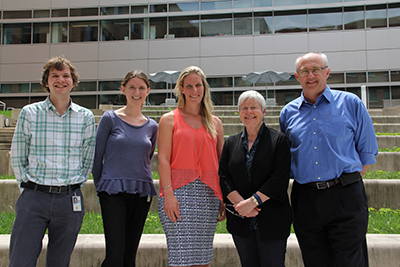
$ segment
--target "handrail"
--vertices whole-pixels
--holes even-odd
[[[2,105],[3,107],[3,111],[7,110],[6,109],[6,103],[5,103],[1,101],[0,102],[0,107]]]

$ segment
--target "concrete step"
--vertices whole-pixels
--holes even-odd
[[[400,235],[377,235],[367,234],[369,265],[371,267],[390,267],[399,266],[400,258]],[[73,252],[71,256],[70,266],[79,267],[100,266],[105,256],[105,241],[103,235],[79,235]],[[161,234],[144,234],[141,239],[137,254],[136,265],[143,267],[167,266],[167,247],[165,235]],[[232,238],[230,234],[216,234],[214,238],[213,250],[214,256],[210,266],[217,267],[240,267],[240,261]],[[295,235],[291,234],[288,239],[285,263],[285,267],[303,267],[301,252]],[[10,235],[0,235],[0,266],[8,266],[8,250]],[[37,263],[37,267],[45,267],[48,238],[46,234],[43,243],[43,248]]]
[[[387,180],[380,179],[378,180],[370,180],[368,179],[364,181],[366,193],[367,194],[369,207],[377,209],[381,208],[400,209],[400,180],[393,179]],[[0,212],[5,211],[13,211],[15,207],[15,204],[20,194],[16,180],[0,180]],[[82,190],[84,197],[85,210],[88,212],[94,211],[95,212],[100,213],[100,206],[98,202],[98,199],[93,180],[89,180],[84,186]],[[150,211],[157,211],[158,196],[154,196],[152,200]],[[154,179],[154,185],[159,193],[159,181]],[[291,188],[293,181],[292,179],[289,184],[288,193],[290,197]]]

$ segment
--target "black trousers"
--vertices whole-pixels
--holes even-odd
[[[109,195],[104,192],[100,192],[99,194],[106,244],[106,257],[101,266],[104,267],[131,267],[135,266],[136,255],[140,240],[151,202],[147,202],[147,197],[141,197],[137,194],[120,193],[113,195]]]
[[[259,235],[258,230],[254,231],[250,231],[250,235],[248,238],[242,237],[236,235],[232,235],[235,245],[239,255],[242,267],[285,267],[285,258],[287,242],[287,239],[277,240],[273,240],[261,241]]]
[[[294,182],[291,196],[291,200],[294,214],[294,227],[301,250],[305,267],[365,267],[369,266],[366,239],[366,235],[368,223],[368,209],[367,198],[362,180],[346,186],[338,185],[327,189],[321,190]]]

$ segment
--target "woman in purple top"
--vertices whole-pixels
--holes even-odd
[[[142,114],[141,108],[150,90],[150,85],[147,77],[142,71],[134,70],[126,75],[121,85],[121,89],[127,100],[127,105],[121,109],[105,112],[100,121],[97,131],[95,157],[92,173],[100,201],[106,244],[106,256],[101,266],[104,267],[135,266],[136,253],[152,198],[157,193],[153,183],[150,165],[156,145],[158,126],[156,122]]]

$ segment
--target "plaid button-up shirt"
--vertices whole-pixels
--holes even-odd
[[[93,114],[90,110],[77,105],[72,102],[64,114],[60,115],[56,110],[48,97],[45,101],[35,103],[25,106],[22,110],[18,119],[12,142],[11,151],[11,164],[13,168],[15,176],[19,184],[28,180],[38,184],[47,185],[61,186],[80,183],[84,183],[90,175],[93,163],[95,142],[95,122]]]

